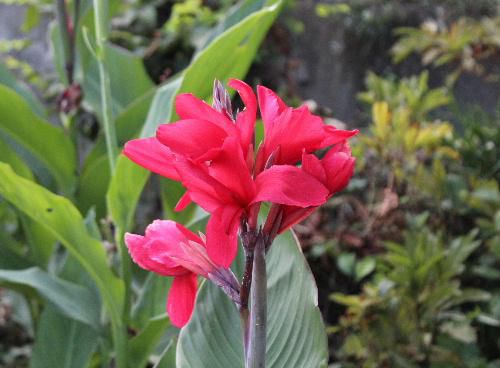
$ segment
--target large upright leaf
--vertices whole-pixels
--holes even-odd
[[[124,288],[123,282],[113,274],[108,264],[105,250],[102,244],[90,235],[86,227],[82,216],[68,199],[54,194],[40,186],[15,174],[8,165],[0,163],[0,195],[25,214],[42,225],[53,234],[58,241],[65,246],[72,255],[76,258],[89,274],[97,285],[110,314],[115,321],[119,323],[121,314]]]
[[[46,118],[46,112],[44,107],[30,89],[22,82],[12,74],[4,64],[5,63],[0,62],[0,84],[3,84],[10,88],[14,90],[26,100],[31,107],[34,112],[41,117]]]
[[[130,227],[135,211],[136,206],[143,188],[149,176],[149,172],[121,155],[118,159],[116,169],[108,190],[107,199],[108,209],[117,227],[123,232]],[[167,122],[172,111],[173,99],[182,79],[177,77],[175,80],[159,88],[155,95],[146,120],[141,133],[141,137],[146,137],[154,134],[156,126],[163,122]]]
[[[8,233],[0,231],[0,269],[17,270],[25,269],[34,266],[26,257],[23,251],[23,246],[10,235]]]
[[[141,133],[141,137],[152,136],[159,124],[171,121],[176,116],[172,108],[175,95],[182,92],[190,92],[195,94],[200,98],[206,99],[210,97],[213,82],[215,78],[226,81],[230,78],[242,78],[248,70],[259,46],[267,31],[281,10],[282,1],[275,1],[270,2],[260,10],[252,13],[239,23],[230,27],[213,40],[205,49],[198,54],[190,65],[182,74],[172,81],[160,87],[154,99],[144,127]],[[112,179],[108,193],[108,207],[114,220],[121,229],[129,228],[141,192],[149,176],[149,172],[139,167],[123,156],[119,156],[115,173]]]
[[[113,113],[115,116],[124,111],[126,107],[136,99],[143,95],[154,86],[147,74],[140,58],[128,51],[120,47],[108,44],[105,49],[106,55],[107,69],[109,73],[111,88],[111,104]],[[90,65],[84,76],[83,85],[86,100],[90,103],[99,114],[101,114],[100,83],[97,60],[94,60]]]
[[[92,353],[95,349],[98,342],[98,333],[89,326],[68,318],[61,314],[53,307],[48,307],[42,313],[38,326],[30,364],[30,368],[83,368],[87,367]]]
[[[17,174],[23,177],[28,179],[33,180],[33,174],[30,168],[26,164],[8,144],[0,139],[0,160],[10,165]]]
[[[76,194],[76,199],[78,207],[82,213],[88,212],[89,208],[94,207],[96,211],[97,218],[103,218],[106,214],[106,194],[110,180],[109,160],[107,154],[104,136],[101,136],[96,143],[86,159],[83,167]],[[138,134],[147,116],[149,107],[153,98],[154,90],[152,90],[147,93],[128,105],[126,109],[119,114],[115,120],[116,132],[118,143],[121,145]]]
[[[164,314],[166,310],[166,298],[172,282],[172,278],[164,277],[154,273],[149,273],[141,287],[137,300],[133,306],[132,311],[132,317],[130,323],[131,327],[138,329],[142,329],[148,323],[151,318]]]
[[[94,301],[92,293],[86,288],[51,275],[36,267],[23,270],[0,270],[0,285],[9,287],[34,289],[47,301],[53,304],[58,311],[67,317],[72,318],[95,328],[99,325],[99,312],[98,303]]]
[[[321,315],[317,305],[317,289],[312,275],[295,237],[290,231],[276,239],[267,257],[268,289],[268,297],[267,366],[274,368],[287,368],[291,367],[310,368],[326,367],[328,358],[327,339]],[[177,348],[177,368],[202,368],[206,367],[237,368],[244,366],[240,321],[238,311],[232,302],[219,289],[209,282],[205,282],[198,294],[196,306],[192,320],[181,332]],[[242,257],[238,257],[237,268],[242,268]]]
[[[43,225],[22,213],[20,213],[19,217],[23,226],[25,237],[29,246],[29,259],[35,264],[45,269],[53,254],[56,244],[56,239],[53,234],[48,231]]]
[[[128,347],[130,356],[129,361],[129,367],[131,368],[144,367],[148,361],[149,357],[156,347],[165,333],[165,331],[170,324],[170,320],[166,314],[164,314],[150,319],[148,323],[142,331],[132,339],[131,339]]]
[[[45,121],[33,112],[30,106],[24,99],[11,89],[3,85],[0,85],[0,138],[12,140],[17,144],[27,151],[49,171],[62,190],[67,193],[71,193],[73,189],[75,181],[76,161],[76,155],[74,146],[68,136],[66,136],[62,130]]]

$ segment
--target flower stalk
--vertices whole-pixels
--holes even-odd
[[[251,289],[249,335],[245,368],[265,368],[266,339],[267,315],[267,280],[265,254],[266,254],[266,244],[261,233],[257,240],[254,252],[252,279]]]

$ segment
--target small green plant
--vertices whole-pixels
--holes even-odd
[[[500,48],[500,40],[498,36],[500,29],[500,17],[492,18],[484,18],[479,20],[463,17],[448,27],[444,27],[433,21],[428,21],[422,24],[420,28],[400,28],[395,32],[400,38],[392,48],[393,62],[399,63],[413,53],[421,54],[422,64],[437,67],[450,63],[456,65],[455,69],[448,77],[447,84],[451,86],[464,71],[483,75],[487,72],[482,62],[492,55],[498,55]]]
[[[435,234],[428,228],[422,225],[428,215],[416,217],[401,243],[385,242],[387,252],[378,259],[377,271],[372,281],[364,285],[362,292],[358,295],[331,294],[331,299],[347,307],[346,312],[333,331],[346,338],[337,356],[349,367],[431,367],[446,364],[442,366],[470,367],[461,355],[459,350],[454,350],[440,343],[446,340],[456,341],[460,344],[467,345],[475,341],[477,337],[471,327],[473,315],[460,308],[467,303],[488,301],[491,295],[481,290],[462,287],[458,277],[464,272],[464,262],[480,244],[476,239],[476,230],[465,236],[449,239],[441,234]]]

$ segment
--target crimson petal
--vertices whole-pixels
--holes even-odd
[[[299,168],[289,165],[274,165],[269,169],[264,171],[256,177],[257,194],[253,202],[269,201],[274,203],[301,207],[318,206],[326,202],[329,192],[327,188],[319,181],[314,177]]]
[[[169,292],[167,303],[167,311],[172,324],[177,327],[181,328],[189,322],[193,312],[197,290],[197,276],[193,273],[188,273],[190,274],[175,277]]]
[[[125,145],[123,152],[124,155],[137,164],[157,174],[175,180],[181,180],[175,167],[175,156],[170,149],[159,142],[155,137],[150,138],[138,139],[128,141]]]

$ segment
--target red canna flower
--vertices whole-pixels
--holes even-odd
[[[328,188],[329,192],[328,198],[345,188],[353,175],[355,163],[355,158],[351,156],[351,152],[348,142],[344,141],[331,148],[321,160],[312,154],[303,153],[302,160],[302,170],[303,170],[316,178]],[[278,233],[282,232],[309,216],[317,207],[303,208],[295,206],[282,206],[282,219]]]
[[[300,207],[318,206],[324,203],[328,195],[328,189],[313,176],[295,166],[287,165],[276,166],[262,172],[254,180],[248,169],[238,144],[234,138],[227,138],[217,156],[212,159],[210,165],[200,165],[186,159],[177,161],[177,167],[182,182],[187,189],[190,198],[211,214],[207,227],[207,252],[216,264],[226,267],[230,265],[237,253],[237,233],[242,214],[248,215],[253,204],[265,201]]]
[[[270,155],[279,148],[279,153],[274,159],[274,164],[289,164],[294,165],[302,158],[302,152],[311,153],[323,148],[342,142],[358,133],[357,130],[349,131],[343,130],[324,124],[321,118],[310,113],[307,107],[303,106],[296,109],[289,107],[271,90],[259,85],[258,90],[259,104],[265,131],[264,141],[257,155],[256,172],[260,172],[264,167]]]
[[[197,275],[201,276],[211,280],[223,288],[234,300],[238,296],[239,285],[231,271],[217,266],[209,259],[206,251],[204,238],[196,235],[181,225],[170,220],[156,220],[146,228],[145,236],[127,233],[124,238],[132,259],[142,268],[159,274],[163,276],[173,276],[174,278],[167,301],[167,310],[172,323],[178,327],[183,327],[190,319],[193,311],[197,290]]]
[[[176,100],[176,111],[181,120],[160,126],[155,137],[130,141],[125,145],[124,154],[138,164],[156,173],[182,182],[187,191],[178,204],[177,209],[181,210],[192,200],[211,214],[207,227],[207,254],[216,265],[227,269],[236,256],[238,229],[242,219],[246,219],[251,226],[255,226],[260,202],[266,201],[282,206],[283,220],[292,223],[325,202],[333,192],[332,186],[335,181],[343,182],[335,165],[327,165],[331,159],[323,159],[325,166],[323,175],[310,154],[320,149],[343,142],[358,132],[341,130],[325,125],[319,117],[312,115],[306,107],[295,109],[289,107],[272,91],[264,87],[258,87],[258,101],[265,131],[264,139],[255,156],[254,135],[257,110],[257,100],[251,88],[242,81],[231,80],[229,85],[237,90],[246,107],[234,117],[229,96],[217,81],[214,90],[214,106],[212,107],[190,94],[179,95]],[[301,168],[295,166],[302,158],[312,162],[311,170],[307,164]]]

